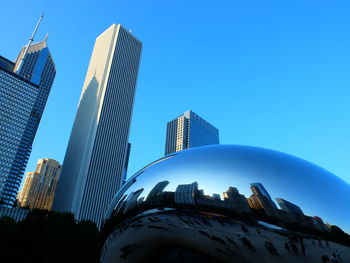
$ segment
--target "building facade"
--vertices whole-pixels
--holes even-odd
[[[250,187],[253,194],[259,196],[264,197],[264,199],[268,204],[269,207],[270,205],[273,209],[277,209],[277,207],[273,200],[272,199],[270,195],[263,185],[260,183],[250,183],[251,187]]]
[[[278,217],[278,210],[276,205],[267,191],[264,186],[260,183],[251,183],[251,190],[253,193],[247,200],[250,207],[254,209],[263,209],[263,210],[266,214],[267,215],[271,217]]]
[[[127,201],[126,199],[126,203],[125,212],[127,212],[135,208],[136,208],[138,201],[139,198],[144,189],[142,188],[141,188],[129,195]]]
[[[165,154],[166,155],[179,151],[190,148],[207,145],[215,144],[219,144],[219,130],[192,111],[186,111],[184,114],[171,121],[167,123]]]
[[[288,201],[281,198],[276,198],[276,200],[278,204],[282,210],[290,213],[300,215],[304,215],[300,207]]]
[[[26,132],[27,125],[33,109],[39,89],[38,85],[31,82],[9,70],[0,67],[0,155],[0,204],[9,207],[14,204],[28,157],[30,147],[29,136]]]
[[[56,73],[55,66],[47,45],[47,37],[45,40],[23,48],[15,62],[10,61],[2,57],[0,59],[0,104],[2,110],[1,114],[0,131],[1,140],[3,141],[0,147],[0,199],[2,204],[6,206],[12,206],[15,202],[19,186],[31,152],[32,146],[41,119]]]
[[[175,204],[181,204],[190,205],[194,205],[195,203],[195,195],[198,191],[198,184],[199,183],[195,182],[191,184],[186,184],[178,185],[175,192],[174,196]]]
[[[107,208],[113,197],[121,186],[128,146],[128,140],[140,58],[142,43],[129,32],[119,25],[113,25],[99,36],[96,40],[79,103],[77,112],[70,137],[64,161],[60,180],[54,202],[54,210],[68,212],[73,212],[78,220],[91,220],[100,225]]]
[[[23,145],[30,144],[27,151],[28,159],[30,154],[32,145],[48,98],[56,75],[55,65],[49,50],[47,43],[47,36],[43,41],[34,44],[30,46],[25,54],[24,61],[20,63],[22,57],[23,57],[26,47],[23,47],[15,62],[14,70],[17,74],[38,85],[39,89],[26,129],[25,133],[28,134],[28,141],[22,141]]]
[[[27,202],[27,198],[32,184],[34,174],[36,174],[33,172],[28,172],[25,177],[25,180],[21,190],[19,191],[18,192],[17,198],[18,202],[18,206],[23,207],[25,207]]]
[[[169,183],[169,181],[162,181],[158,183],[152,188],[152,189],[147,196],[146,200],[150,202],[151,202],[156,199],[160,197],[159,196],[164,190]]]
[[[18,196],[18,200],[21,207],[27,207],[31,209],[36,208],[50,211],[51,210],[56,188],[58,182],[60,177],[61,165],[56,161],[52,159],[39,159],[37,163],[36,171],[32,173],[28,173],[23,187],[21,192]]]
[[[251,211],[247,200],[244,195],[240,194],[237,188],[232,187],[228,187],[230,188],[225,192],[223,192],[224,200],[229,203],[229,204],[235,211],[243,213],[243,212],[248,213],[252,212]]]

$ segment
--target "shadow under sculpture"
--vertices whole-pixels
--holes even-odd
[[[191,262],[195,261],[208,262],[279,262],[295,262],[295,256],[303,256],[297,260],[304,262],[321,262],[321,256],[345,258],[350,261],[349,210],[350,186],[339,178],[325,170],[301,159],[282,153],[257,147],[226,145],[215,145],[190,149],[169,155],[146,166],[129,179],[113,199],[107,212],[102,232],[105,238],[105,242],[101,255],[101,262]]]

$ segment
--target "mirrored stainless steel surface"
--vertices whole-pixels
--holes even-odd
[[[332,256],[345,261],[350,260],[350,234],[350,215],[349,211],[350,185],[328,171],[301,159],[279,152],[255,147],[228,145],[216,145],[195,148],[171,154],[152,163],[142,169],[129,179],[114,198],[106,214],[103,230],[105,240],[101,255],[101,262],[159,262],[175,263],[182,262],[238,262],[242,263],[269,262],[322,262],[328,262]]]
[[[106,219],[113,217],[121,217],[125,218],[154,208],[167,207],[171,208],[182,207],[193,208],[198,207],[205,210],[227,213],[234,211],[241,213],[249,213],[259,210],[263,210],[267,216],[289,223],[298,222],[308,227],[313,224],[313,227],[322,229],[324,224],[336,225],[346,232],[350,233],[350,214],[349,210],[350,190],[350,185],[333,174],[319,167],[299,158],[276,151],[256,147],[229,145],[216,145],[195,148],[175,153],[154,162],[142,169],[129,179],[113,200],[106,214]]]

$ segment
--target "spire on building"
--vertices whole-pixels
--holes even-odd
[[[29,39],[29,41],[25,48],[23,53],[16,68],[15,67],[15,72],[18,72],[20,69],[22,65],[29,48],[34,40],[34,37],[43,18],[44,14],[43,12],[39,19],[33,32]]]

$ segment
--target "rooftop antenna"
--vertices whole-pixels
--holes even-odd
[[[27,45],[26,46],[25,51],[24,51],[19,63],[19,64],[16,71],[18,71],[20,69],[26,55],[30,46],[32,43],[34,39],[34,37],[40,24],[42,19],[43,19],[44,13],[45,12],[43,12],[39,19],[39,20],[30,38],[29,37],[29,41]]]

